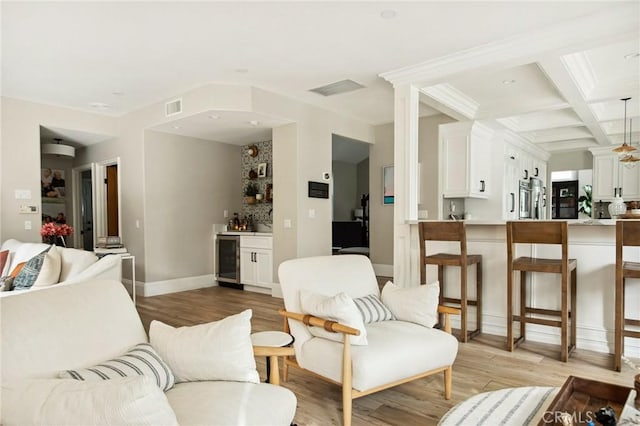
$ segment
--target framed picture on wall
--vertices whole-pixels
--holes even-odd
[[[394,166],[383,166],[383,205],[389,205],[394,204]]]
[[[258,172],[257,170],[258,177],[266,177],[267,175],[267,163],[259,163],[258,166]]]
[[[41,196],[45,198],[55,198],[57,199],[64,198],[66,194],[66,187],[64,170],[47,168],[41,168]]]

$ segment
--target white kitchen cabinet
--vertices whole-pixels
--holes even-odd
[[[491,170],[491,144],[492,130],[478,122],[460,122],[446,124],[439,126],[441,175],[442,191],[445,198],[488,198],[491,192],[490,174]]]
[[[503,199],[503,212],[502,216],[503,220],[515,220],[519,219],[519,212],[518,205],[520,172],[520,168],[517,153],[511,147],[507,145],[505,150],[504,163],[504,176]]]
[[[242,284],[259,287],[263,287],[271,289],[273,284],[273,267],[272,236],[246,236],[242,235],[240,239],[240,279]]]
[[[618,154],[612,152],[610,147],[603,149],[592,149],[593,157],[593,198],[596,202],[600,200],[609,201],[619,195],[628,200],[635,200],[640,199],[640,170],[638,167],[628,168],[619,162]]]

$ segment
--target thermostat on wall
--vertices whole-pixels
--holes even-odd
[[[19,213],[22,214],[37,214],[38,212],[38,206],[36,205],[20,205],[19,209]]]

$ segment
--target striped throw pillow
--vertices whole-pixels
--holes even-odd
[[[75,370],[68,370],[64,371],[59,374],[59,378],[70,378],[84,381],[103,380],[107,380],[116,378],[138,376],[147,376],[153,379],[160,389],[166,391],[173,387],[175,381],[173,373],[152,347],[147,343],[141,343],[132,348],[130,351],[117,358],[104,362],[93,367]]]
[[[378,296],[372,294],[370,295],[353,299],[362,317],[365,324],[382,321],[395,320],[393,313],[384,305]]]

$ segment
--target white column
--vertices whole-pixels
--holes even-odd
[[[395,85],[394,154],[394,189],[395,193],[394,212],[394,282],[401,286],[419,285],[419,274],[417,258],[417,247],[416,227],[410,225],[410,221],[417,222],[418,200],[418,123],[419,93],[417,88],[407,84]]]

